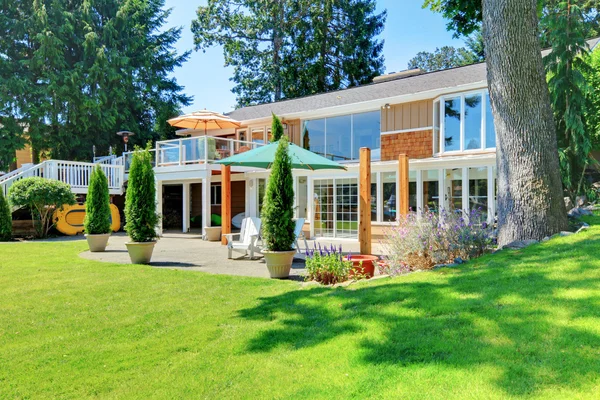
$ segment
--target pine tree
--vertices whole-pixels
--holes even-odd
[[[324,0],[317,2],[305,0],[279,0],[268,2],[256,0],[209,0],[207,6],[198,7],[197,18],[192,22],[195,50],[204,50],[215,45],[223,46],[226,65],[234,68],[233,80],[236,84],[233,90],[237,97],[238,106],[244,106],[334,90],[369,82],[383,71],[382,42],[375,37],[382,32],[386,13],[375,14],[375,0]]]
[[[268,251],[291,251],[295,238],[294,232],[295,226],[293,219],[293,208],[294,198],[293,181],[291,160],[288,152],[289,144],[287,137],[283,136],[279,141],[265,193],[261,217],[263,224],[263,240]]]
[[[272,141],[275,142],[279,141],[284,134],[284,130],[283,125],[279,117],[274,114],[272,114],[272,125],[271,129],[272,135]]]
[[[0,128],[0,138],[8,137],[10,148],[0,145],[0,161],[6,163],[16,149],[24,145],[23,132],[25,128],[35,156],[42,150],[47,150],[50,156],[56,158],[90,160],[94,144],[100,153],[108,151],[109,145],[117,148],[123,144],[114,132],[125,129],[135,132],[133,144],[159,139],[161,133],[156,131],[184,105],[189,104],[190,98],[182,93],[182,88],[172,76],[172,71],[184,62],[190,53],[176,54],[174,45],[181,35],[181,28],[164,28],[170,10],[164,10],[164,0],[117,1],[119,0],[73,2],[62,0],[35,0],[30,2],[4,2],[0,20],[0,54],[5,55],[0,63],[0,120],[4,126]]]
[[[0,190],[0,241],[8,241],[12,239],[12,214],[8,203],[2,192]]]
[[[154,172],[151,161],[152,156],[148,149],[143,150],[138,148],[134,153],[129,173],[128,185],[126,193],[125,212],[126,222],[125,229],[133,242],[152,242],[157,236],[156,228],[160,219],[156,211],[155,194],[155,183]]]
[[[84,227],[86,234],[106,234],[111,232],[111,221],[110,198],[107,178],[99,164],[92,171],[86,202],[86,216],[84,222]]]

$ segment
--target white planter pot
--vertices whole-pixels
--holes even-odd
[[[132,263],[135,264],[147,264],[151,261],[153,251],[156,241],[151,242],[129,242],[125,243]]]
[[[295,249],[290,251],[263,251],[262,253],[264,256],[269,272],[271,278],[275,278],[279,279],[284,278],[288,278],[293,261],[294,256],[296,253]]]
[[[86,234],[85,236],[87,240],[90,252],[104,252],[107,246],[108,241],[111,234],[109,233],[107,234]]]
[[[206,239],[208,241],[220,241],[221,239],[221,227],[205,227]]]

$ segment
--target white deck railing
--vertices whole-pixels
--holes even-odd
[[[70,185],[73,193],[82,194],[87,193],[92,170],[96,164],[91,163],[57,160],[47,160],[0,182],[0,191],[6,196],[11,185],[19,180],[30,177],[39,177],[51,179],[55,179]],[[99,164],[107,177],[110,194],[122,194],[123,190],[124,176],[124,167],[119,165]]]
[[[19,168],[1,176],[0,177],[0,182],[3,182],[8,180],[8,179],[32,168],[36,165],[32,163],[27,163],[29,164],[24,164]]]
[[[179,166],[194,164],[208,163],[223,159],[231,156],[263,145],[259,143],[243,141],[207,136],[200,136],[173,140],[156,142],[156,167]]]

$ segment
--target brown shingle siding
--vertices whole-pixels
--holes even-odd
[[[381,140],[381,161],[396,160],[399,154],[407,154],[409,158],[416,159],[431,157],[433,154],[432,130],[424,130],[420,131],[412,131],[400,133],[382,135]]]

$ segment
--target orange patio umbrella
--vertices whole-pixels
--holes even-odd
[[[172,126],[182,128],[195,129],[199,129],[203,127],[206,135],[208,129],[218,129],[233,128],[241,126],[239,122],[229,117],[219,113],[206,110],[198,111],[173,118],[167,121]]]

